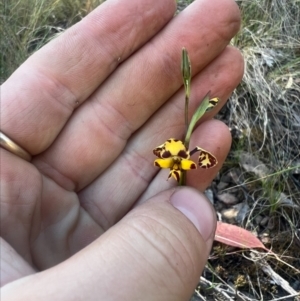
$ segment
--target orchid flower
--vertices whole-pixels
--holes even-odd
[[[188,150],[191,135],[198,120],[208,111],[215,107],[219,101],[217,97],[210,99],[208,93],[203,100],[191,119],[190,124],[188,121],[188,107],[190,94],[191,72],[191,66],[189,57],[185,48],[183,48],[182,53],[181,69],[185,90],[185,115],[186,133],[184,142],[177,139],[171,138],[153,150],[154,155],[155,155],[159,158],[154,161],[154,165],[163,169],[168,168],[170,169],[168,179],[172,177],[182,185],[185,185],[185,173],[187,170],[196,169],[197,167],[196,163],[189,158],[195,153],[199,151],[198,164],[199,166],[206,169],[214,167],[218,164],[216,157],[209,152],[197,146],[191,151]]]

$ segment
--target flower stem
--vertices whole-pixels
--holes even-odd
[[[187,50],[184,48],[183,47],[182,52],[181,69],[183,81],[185,89],[185,124],[186,132],[186,134],[189,126],[188,113],[190,95],[191,85],[191,65]],[[188,145],[185,144],[185,146],[188,150]]]
[[[185,89],[185,110],[184,114],[185,122],[185,133],[186,135],[189,127],[189,125],[188,114],[190,94],[191,86],[191,65],[187,50],[183,47],[182,52],[181,69],[183,81]],[[185,186],[186,184],[186,171],[182,171],[179,183],[180,186]],[[184,144],[187,150],[189,147],[189,141],[185,139]]]

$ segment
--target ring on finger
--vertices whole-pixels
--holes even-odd
[[[30,161],[31,159],[31,155],[24,149],[17,144],[3,133],[0,130],[0,146],[10,152],[27,161]]]

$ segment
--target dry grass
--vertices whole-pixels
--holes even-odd
[[[50,1],[46,0],[5,0],[0,2],[0,34],[1,38],[0,43],[1,50],[0,55],[0,84],[31,54],[48,42],[54,36],[77,22],[93,9],[100,4],[104,0],[54,0]]]
[[[278,235],[283,231],[291,231],[293,238],[299,228],[300,184],[300,66],[300,2],[279,0],[273,1],[249,1],[243,0],[238,2],[243,16],[243,26],[239,35],[231,42],[242,51],[245,61],[245,73],[243,81],[233,95],[227,107],[229,113],[228,124],[230,128],[235,129],[235,136],[232,155],[236,157],[244,172],[242,182],[256,209],[252,211],[252,216],[248,216],[248,221],[254,217],[254,213],[268,214],[273,220]],[[246,167],[240,155],[246,152],[256,159],[265,167],[263,174],[249,172]]]
[[[273,194],[276,190],[278,195],[283,192],[292,200],[300,205],[300,187],[299,174],[300,158],[300,63],[300,2],[279,0],[273,1],[245,1],[238,1],[243,15],[243,26],[238,36],[233,40],[233,44],[241,50],[245,58],[246,68],[243,82],[235,92],[229,105],[230,116],[228,125],[240,132],[240,137],[243,141],[243,150],[251,153],[267,165],[273,175],[262,181],[264,193],[268,198],[273,211],[281,205],[277,201],[279,197]]]

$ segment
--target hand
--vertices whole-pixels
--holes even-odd
[[[214,212],[205,197],[197,191],[204,191],[221,167],[230,148],[231,138],[227,127],[219,121],[211,119],[222,105],[218,106],[208,114],[193,134],[191,144],[201,146],[218,157],[219,165],[209,170],[188,171],[187,184],[193,188],[178,188],[174,180],[166,181],[168,171],[154,168],[152,149],[171,137],[182,137],[184,130],[184,94],[180,70],[181,48],[186,47],[191,58],[193,74],[190,110],[194,110],[209,89],[212,96],[218,96],[223,104],[241,79],[243,71],[243,61],[239,52],[227,45],[239,28],[240,20],[238,8],[233,0],[198,0],[174,18],[175,0],[154,1],[150,0],[112,0],[104,3],[84,19],[30,57],[1,87],[1,131],[29,152],[33,157],[30,163],[1,148],[1,237],[1,261],[2,300],[186,300],[191,296],[206,262],[213,241],[215,224]]]

